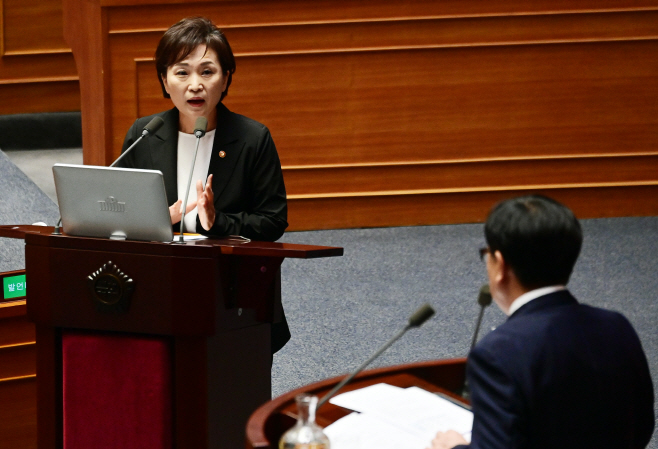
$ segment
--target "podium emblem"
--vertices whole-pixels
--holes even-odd
[[[109,261],[98,270],[88,276],[88,284],[91,291],[91,295],[97,311],[103,313],[126,313],[129,308],[133,290],[134,290],[134,281],[117,267],[113,262]]]

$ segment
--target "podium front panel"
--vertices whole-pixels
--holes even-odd
[[[116,448],[129,449],[171,449],[173,445],[173,403],[172,348],[171,339],[159,337],[129,336],[121,334],[101,333],[90,331],[63,331],[61,336],[62,364],[63,445],[65,449],[112,449]]]

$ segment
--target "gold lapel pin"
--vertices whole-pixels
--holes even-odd
[[[220,151],[219,153],[219,157],[222,158],[223,158],[227,155],[226,154],[224,151]]]

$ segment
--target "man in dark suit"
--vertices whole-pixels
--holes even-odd
[[[491,291],[494,301],[510,318],[484,338],[469,355],[467,373],[474,416],[470,448],[645,448],[654,430],[653,388],[647,362],[637,335],[625,317],[618,313],[580,304],[565,288],[581,248],[582,234],[579,222],[567,207],[546,197],[529,196],[501,202],[492,210],[485,225],[485,234],[488,247],[480,251],[485,258]],[[433,449],[470,446],[456,431],[440,432],[431,444]]]

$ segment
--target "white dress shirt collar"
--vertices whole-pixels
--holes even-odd
[[[566,287],[562,285],[556,285],[554,286],[549,286],[536,289],[527,292],[516,298],[512,303],[507,313],[508,316],[510,316],[514,313],[520,308],[531,301],[539,297],[552,293],[566,289]]]

